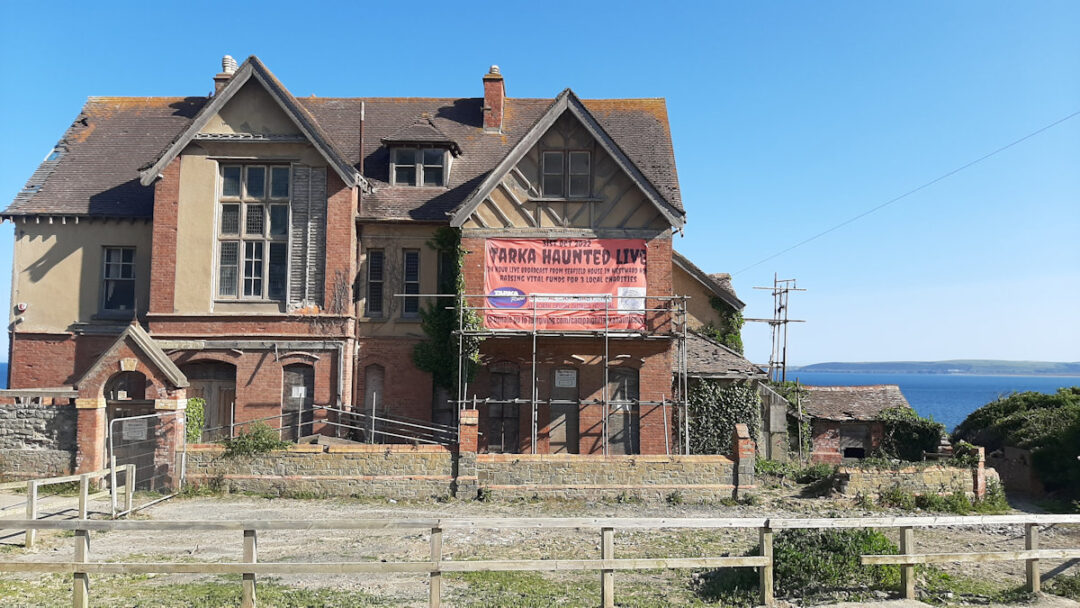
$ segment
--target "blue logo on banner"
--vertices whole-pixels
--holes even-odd
[[[520,308],[525,305],[527,299],[525,293],[517,288],[509,287],[501,287],[493,290],[488,296],[488,300],[491,305],[498,308]]]

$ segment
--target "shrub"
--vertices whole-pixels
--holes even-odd
[[[804,467],[798,471],[795,478],[798,483],[808,484],[818,482],[832,477],[836,471],[836,467],[832,465],[824,463],[817,463]]]
[[[673,506],[682,505],[684,502],[684,495],[678,490],[676,490],[666,495],[665,499],[668,505]]]
[[[248,427],[232,438],[222,440],[218,442],[225,447],[224,457],[249,456],[263,454],[276,450],[284,449],[291,445],[288,441],[282,441],[279,436],[279,431],[262,422],[256,422]]]
[[[855,529],[816,530],[795,529],[781,531],[774,539],[774,575],[776,596],[783,598],[808,598],[845,590],[863,594],[868,590],[887,590],[895,588],[899,583],[899,568],[895,566],[861,566],[860,556],[866,554],[898,554],[898,548],[883,534],[875,530]],[[721,569],[701,577],[697,593],[705,599],[727,605],[751,605],[758,590],[758,577],[753,569]],[[761,549],[757,547],[746,555],[758,555]]]
[[[931,418],[922,418],[913,409],[905,407],[897,407],[884,410],[877,416],[884,426],[884,433],[880,449],[883,455],[888,458],[896,458],[908,461],[922,461],[924,452],[935,452],[945,432],[945,427]]]
[[[1070,496],[1080,496],[1080,463],[1076,459],[1076,446],[1080,444],[1080,386],[1059,389],[1053,394],[1030,392],[1014,394],[996,400],[971,413],[956,429],[953,435],[953,441],[964,440],[982,446],[991,451],[1010,446],[1031,450],[1033,466],[1047,490]]]
[[[187,443],[200,443],[205,424],[205,399],[196,397],[188,399],[185,412],[186,436]]]
[[[905,510],[913,510],[916,505],[915,498],[913,494],[901,488],[897,484],[884,490],[879,493],[878,502],[881,506],[886,507],[899,508]]]

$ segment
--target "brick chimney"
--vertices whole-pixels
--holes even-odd
[[[223,89],[231,79],[238,66],[236,61],[229,55],[225,55],[222,60],[222,72],[214,76],[214,91],[215,95]]]
[[[504,80],[497,65],[492,65],[489,72],[483,77],[484,89],[484,104],[483,108],[484,132],[501,133],[503,121],[504,105],[506,96]]]

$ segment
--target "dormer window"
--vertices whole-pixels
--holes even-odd
[[[391,173],[392,185],[397,186],[430,187],[444,187],[446,183],[447,150],[442,148],[420,147],[393,147],[391,151]]]
[[[591,160],[589,151],[565,150],[547,150],[542,153],[541,182],[542,191],[545,198],[588,198],[591,194]]]

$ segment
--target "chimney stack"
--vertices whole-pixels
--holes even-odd
[[[483,77],[484,89],[484,103],[483,108],[484,132],[501,133],[506,95],[504,80],[497,65],[492,65],[488,73]]]
[[[238,66],[236,61],[229,55],[225,55],[222,60],[222,71],[213,78],[215,87],[214,92],[216,96],[226,85],[232,77]]]

